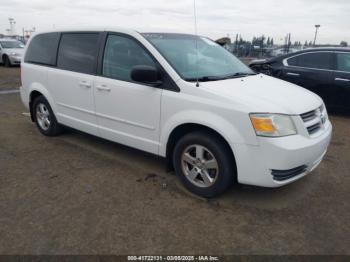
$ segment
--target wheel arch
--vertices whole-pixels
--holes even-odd
[[[30,89],[29,94],[29,106],[31,118],[31,119],[34,123],[33,107],[33,103],[36,97],[37,98],[38,96],[42,96],[47,100],[51,107],[55,115],[56,115],[56,111],[54,105],[53,100],[51,96],[47,90],[41,84],[37,83],[33,83]]]
[[[215,129],[204,124],[189,122],[180,124],[173,129],[169,135],[166,145],[166,150],[165,154],[167,162],[167,170],[174,170],[172,161],[173,153],[177,141],[187,134],[192,132],[201,131],[214,135],[223,141],[227,147],[227,149],[230,153],[230,155],[235,165],[236,175],[237,173],[237,167],[235,155],[233,150],[228,141],[226,137],[216,130]]]

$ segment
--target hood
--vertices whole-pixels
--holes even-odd
[[[8,54],[13,53],[20,54],[18,55],[23,56],[24,50],[24,48],[9,48],[5,49],[4,47],[4,49]]]
[[[226,98],[245,107],[250,113],[256,112],[269,113],[276,113],[296,115],[302,114],[313,110],[321,106],[323,102],[321,98],[312,92],[301,87],[282,80],[261,74],[242,78],[231,79],[219,81],[205,82],[201,83],[201,87],[212,93]]]

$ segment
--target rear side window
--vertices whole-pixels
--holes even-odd
[[[52,66],[56,64],[57,49],[60,36],[60,33],[47,33],[41,34],[36,36],[31,40],[26,53],[24,61],[26,62],[46,65],[50,65]]]
[[[337,70],[339,71],[350,72],[350,53],[338,53],[337,56]]]
[[[64,33],[62,35],[58,52],[57,67],[61,69],[73,71],[82,73],[93,74],[95,71],[96,60],[97,54],[99,33]]]
[[[330,70],[333,69],[332,66],[332,53],[324,52],[320,52],[316,53],[309,53],[298,56],[297,65],[301,67],[311,68],[320,69],[326,69]]]
[[[290,58],[287,60],[288,64],[288,65],[293,66],[298,66],[298,60],[299,56],[297,56],[295,57]]]

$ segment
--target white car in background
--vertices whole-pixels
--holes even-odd
[[[22,62],[21,61],[24,51],[24,44],[21,42],[17,40],[11,39],[0,39],[0,63],[4,64],[7,68],[13,65],[18,65]]]
[[[331,138],[332,128],[322,99],[314,93],[292,84],[261,74],[256,74],[229,52],[206,37],[182,34],[160,33],[141,33],[124,29],[70,30],[39,33],[29,40],[22,66],[22,76],[21,99],[30,112],[33,120],[42,134],[48,136],[57,136],[65,125],[109,140],[167,158],[187,189],[200,196],[213,197],[227,190],[235,180],[240,183],[268,187],[279,187],[300,179],[317,167],[325,155]]]

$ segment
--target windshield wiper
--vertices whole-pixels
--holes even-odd
[[[203,77],[195,78],[187,78],[184,80],[191,82],[192,82],[199,80],[197,81],[202,82],[217,81],[226,79],[226,77],[209,76],[201,76]]]
[[[236,73],[225,77],[225,79],[227,79],[238,78],[243,77],[255,75],[257,74],[253,72],[238,72]]]
[[[256,75],[256,73],[250,72],[239,72],[231,75],[221,76],[202,76],[197,79],[198,78],[188,78],[184,80],[192,82],[199,80],[197,81],[201,82],[218,81],[223,80],[236,78],[249,76],[252,75]]]

